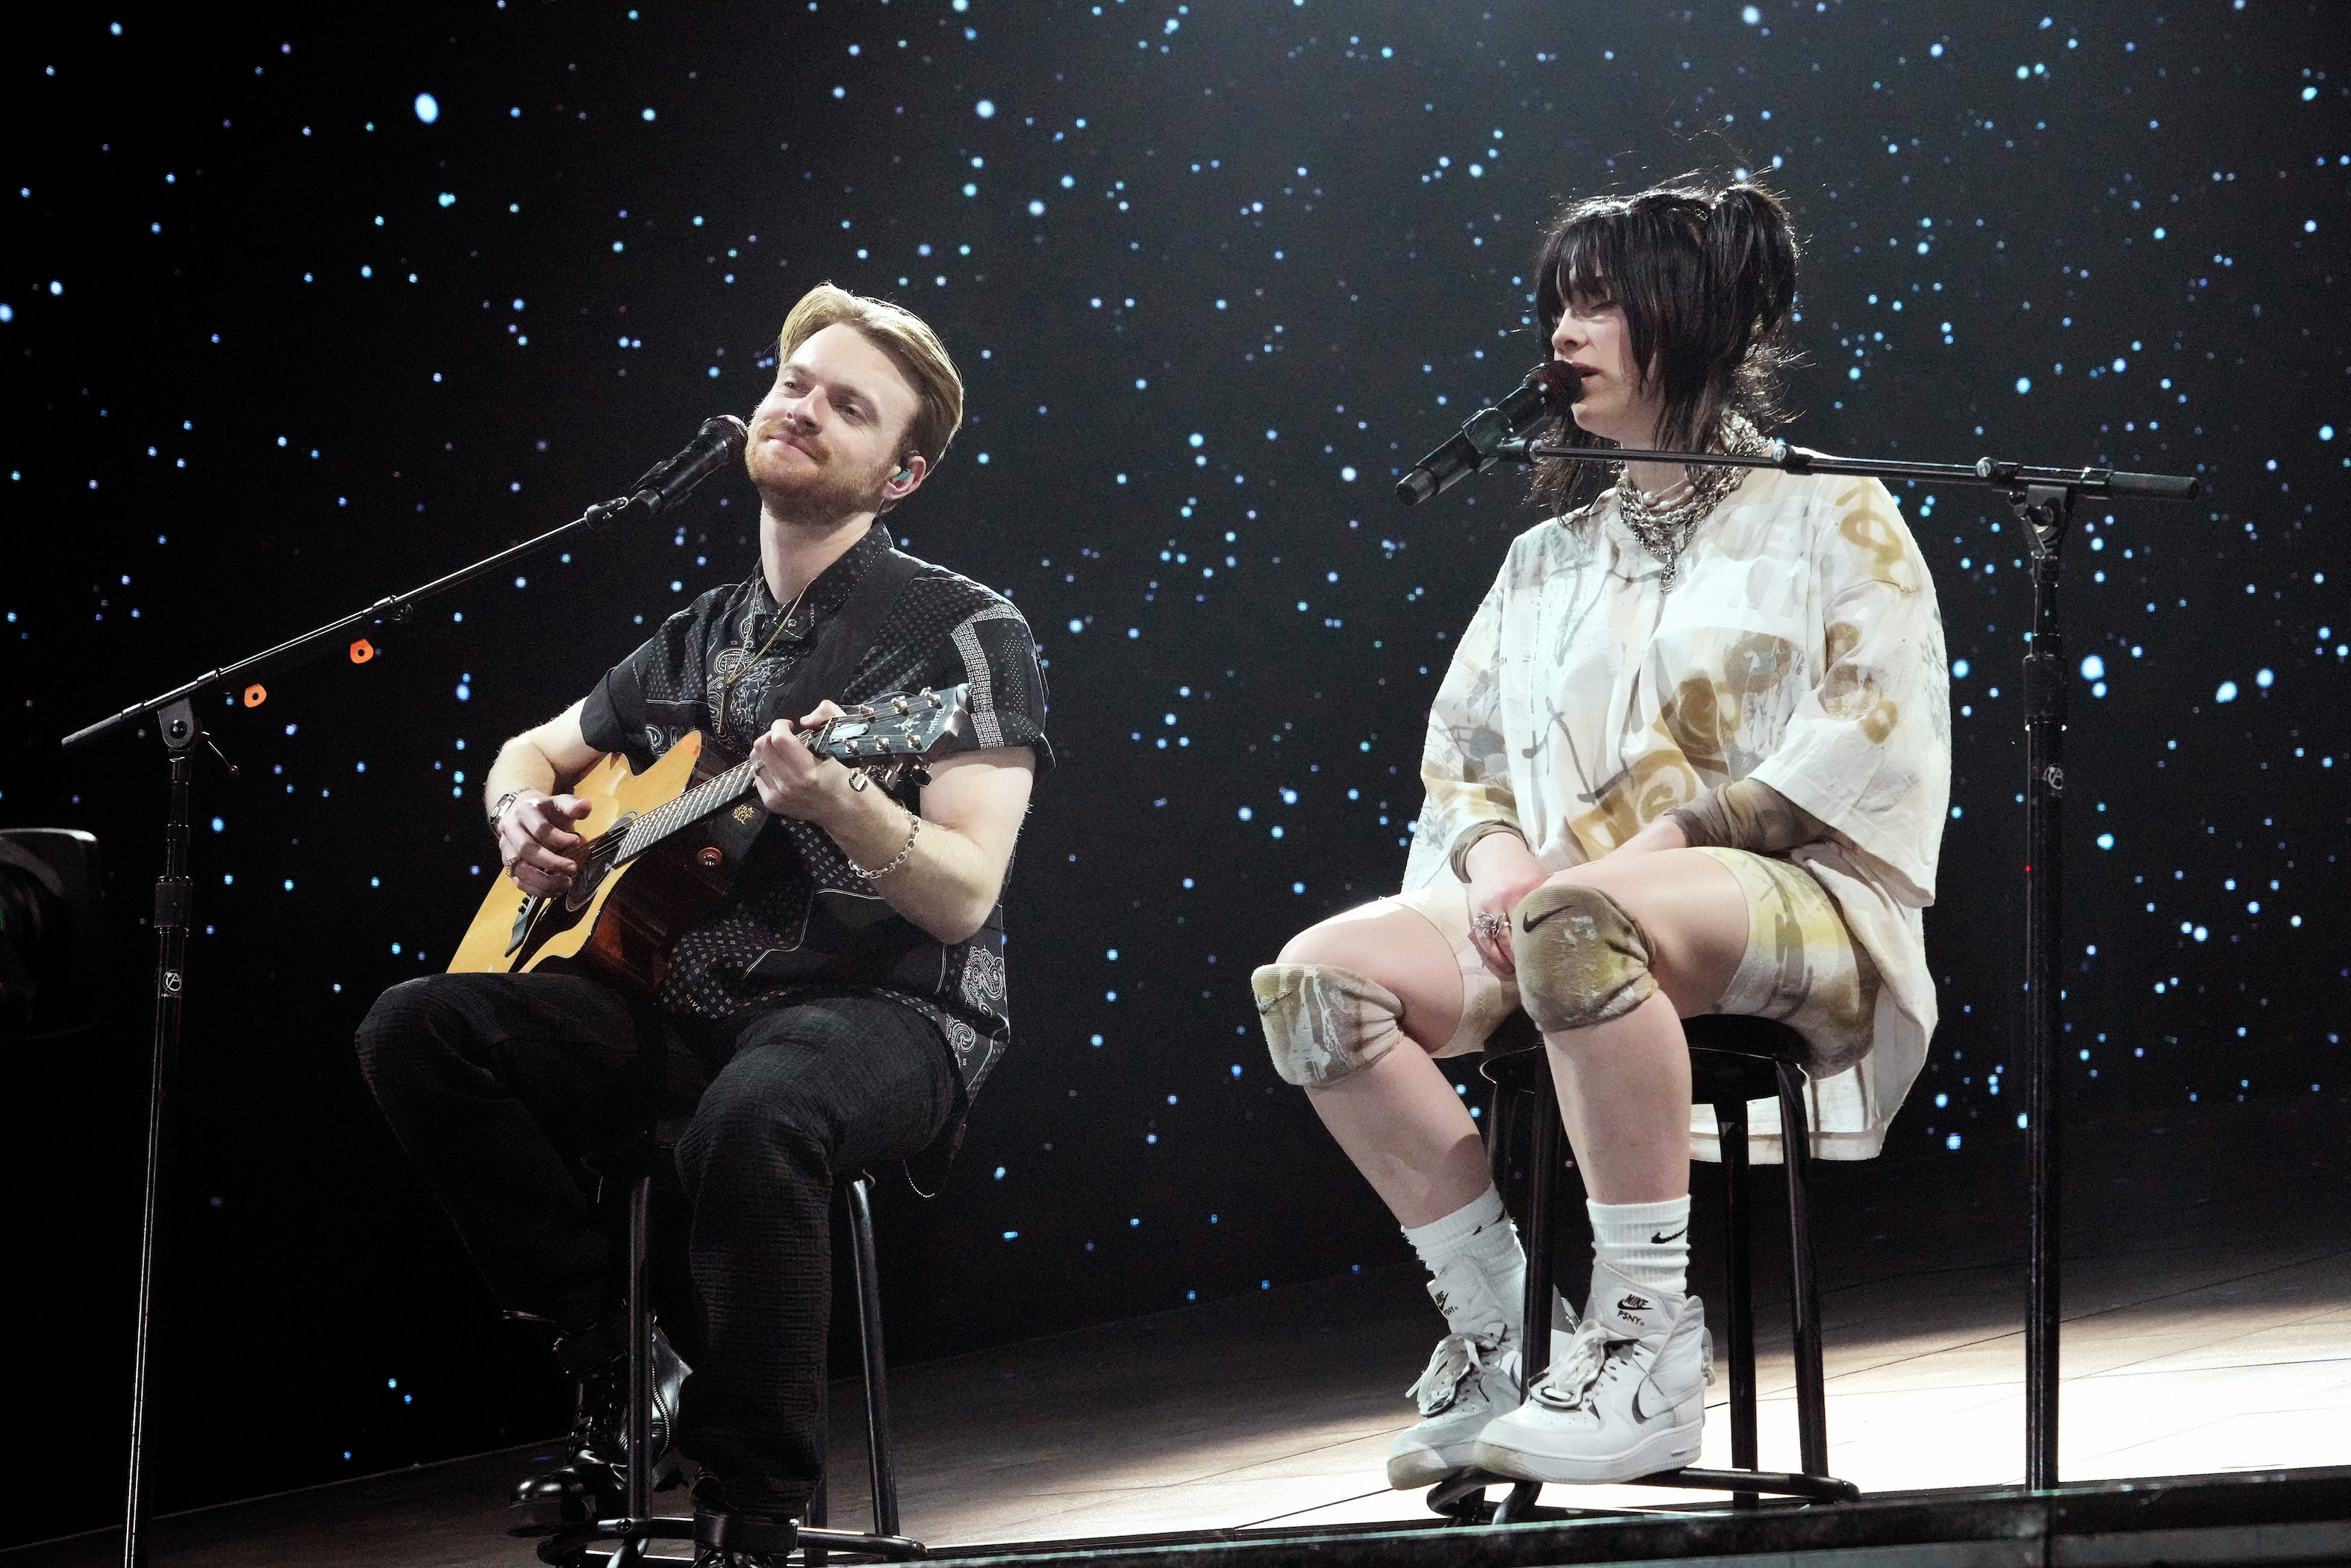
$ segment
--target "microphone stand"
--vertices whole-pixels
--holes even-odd
[[[131,1424],[122,1559],[123,1568],[146,1568],[147,1501],[143,1486],[151,1371],[151,1329],[166,1128],[177,1072],[193,890],[188,866],[192,757],[201,741],[233,776],[237,770],[205,736],[195,702],[215,692],[232,692],[269,674],[307,664],[348,637],[351,662],[367,663],[375,651],[360,632],[364,626],[405,622],[418,602],[627,516],[661,512],[684,493],[658,484],[659,466],[641,480],[635,493],[590,506],[581,516],[455,571],[186,682],[63,737],[64,749],[78,749],[154,718],[169,760],[169,800],[164,822],[164,866],[156,884],[153,921],[158,950],[133,1356]],[[257,706],[262,697],[248,695],[246,706]]]
[[[1519,439],[1500,444],[1497,456],[1524,464],[1553,459],[1769,468],[1797,475],[1852,475],[2000,490],[2031,540],[2033,605],[2023,670],[2025,742],[2025,925],[2027,1006],[2021,1052],[2028,1071],[2028,1133],[2030,1203],[2026,1367],[2026,1468],[2028,1487],[2046,1490],[2058,1485],[2060,1263],[2059,1064],[2064,1036],[2061,926],[2063,748],[2067,698],[2057,597],[2063,549],[2074,505],[2081,497],[2191,501],[2201,494],[2200,481],[2191,476],[2033,467],[1990,457],[1958,465],[1834,457],[1773,441],[1764,453],[1746,455],[1538,444]]]

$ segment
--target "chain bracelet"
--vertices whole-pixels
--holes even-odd
[[[919,836],[924,821],[915,811],[908,810],[910,831],[904,844],[897,854],[888,862],[877,868],[870,870],[857,864],[852,858],[848,860],[850,869],[859,877],[869,882],[876,880],[901,867],[909,858]]]

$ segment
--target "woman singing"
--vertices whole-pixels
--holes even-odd
[[[1253,982],[1277,1071],[1308,1097],[1426,1264],[1448,1330],[1412,1393],[1423,1418],[1395,1439],[1387,1473],[1397,1489],[1430,1485],[1473,1466],[1522,1479],[1616,1482],[1693,1463],[1700,1452],[1706,1375],[1703,1305],[1687,1291],[1690,1157],[1714,1155],[1712,1112],[1694,1109],[1682,1017],[1719,1011],[1783,1019],[1807,1041],[1813,1151],[1829,1158],[1869,1157],[1919,1068],[1937,1015],[1919,912],[1931,899],[1949,774],[1948,669],[1933,582],[1890,494],[1875,480],[1606,462],[1596,454],[1540,469],[1534,493],[1558,514],[1518,538],[1458,645],[1431,712],[1422,769],[1426,795],[1401,892],[1302,931]],[[1553,356],[1579,378],[1583,393],[1555,438],[1578,445],[1740,452],[1761,445],[1795,289],[1796,244],[1780,200],[1752,182],[1719,189],[1689,181],[1571,205],[1546,231],[1536,269],[1538,307]],[[1478,1051],[1502,1019],[1521,1008],[1541,1030],[1566,1131],[1590,1198],[1596,1264],[1573,1341],[1520,1402],[1519,1332],[1524,1260],[1468,1112],[1432,1058]],[[1766,1157],[1778,1156],[1777,1121],[1761,1118]]]

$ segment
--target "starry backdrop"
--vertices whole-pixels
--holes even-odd
[[[0,823],[87,826],[107,849],[119,982],[112,1026],[77,1046],[13,1053],[20,1343],[61,1514],[24,1531],[100,1522],[116,1502],[144,1082],[149,933],[164,768],[152,737],[62,758],[57,737],[128,702],[569,517],[764,389],[788,305],[820,279],[900,299],[937,324],[968,380],[970,422],[896,529],[910,546],[1012,594],[1048,660],[1060,768],[1040,790],[1009,893],[1015,1040],[945,1196],[884,1203],[893,1345],[902,1360],[1400,1260],[1403,1243],[1264,1060],[1247,977],[1293,930],[1395,884],[1427,701],[1509,537],[1536,522],[1506,474],[1405,512],[1392,479],[1540,358],[1525,272],[1539,225],[1563,198],[1698,169],[1767,172],[1806,238],[1793,437],[1855,454],[2112,465],[2201,475],[2202,504],[2086,509],[2069,554],[2068,1105],[2079,1119],[2341,1092],[2347,599],[2334,558],[2351,483],[2341,270],[2351,157],[2343,36],[2324,7],[2257,0],[1986,11],[1799,0],[1749,6],[803,0],[754,5],[474,0],[330,22],[312,6],[50,11],[11,50],[0,340],[8,369]],[[751,568],[756,500],[740,481],[710,484],[672,524],[614,531],[430,603],[365,665],[322,662],[207,712],[236,777],[200,764],[188,1036],[161,1290],[157,1502],[181,1506],[520,1441],[563,1426],[566,1396],[531,1335],[496,1314],[364,1095],[348,1041],[374,993],[444,963],[491,871],[478,779],[502,737],[561,708],[675,605]],[[2022,1225],[2011,1040],[2018,987],[2022,541],[1979,494],[1896,490],[1938,578],[1953,661],[1958,772],[1932,944],[1945,1022],[1887,1155],[1983,1164],[1983,1223]]]

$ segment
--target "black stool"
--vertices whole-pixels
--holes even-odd
[[[650,1465],[638,1460],[651,1452],[653,1312],[649,1275],[651,1203],[656,1170],[674,1167],[674,1152],[687,1122],[675,1119],[660,1122],[632,1158],[627,1250],[628,1422],[624,1501],[622,1516],[565,1529],[541,1545],[538,1555],[551,1564],[580,1564],[608,1542],[607,1568],[635,1568],[647,1562],[646,1546],[654,1540],[694,1540],[693,1519],[652,1515]],[[809,1522],[797,1532],[800,1551],[810,1568],[822,1568],[832,1551],[893,1561],[921,1557],[927,1550],[921,1542],[898,1535],[899,1519],[869,1174],[859,1172],[838,1189],[850,1230],[852,1262],[859,1309],[859,1328],[873,1528],[868,1533],[824,1528],[826,1489],[822,1482],[810,1500]]]
[[[1705,1015],[1682,1020],[1690,1049],[1694,1100],[1713,1106],[1719,1128],[1729,1250],[1728,1335],[1733,1470],[1691,1468],[1640,1478],[1638,1485],[1732,1491],[1736,1507],[1757,1507],[1761,1493],[1820,1500],[1852,1500],[1860,1489],[1827,1474],[1825,1406],[1817,1280],[1809,1231],[1810,1154],[1802,1036],[1778,1021],[1734,1015]],[[1517,1154],[1530,1176],[1523,1215],[1529,1237],[1522,1350],[1525,1383],[1530,1388],[1547,1367],[1553,1287],[1551,1232],[1562,1134],[1547,1054],[1530,1019],[1518,1013],[1497,1030],[1479,1071],[1495,1086],[1488,1139],[1499,1188]],[[1750,1100],[1776,1096],[1779,1102],[1788,1191],[1792,1261],[1791,1310],[1798,1401],[1801,1472],[1758,1470],[1757,1406],[1751,1301],[1751,1218],[1747,1113]],[[1459,1518],[1482,1512],[1483,1490],[1506,1479],[1474,1471],[1431,1490],[1430,1508]],[[1542,1483],[1519,1480],[1492,1514],[1493,1522],[1511,1522],[1557,1512],[1534,1507]]]

